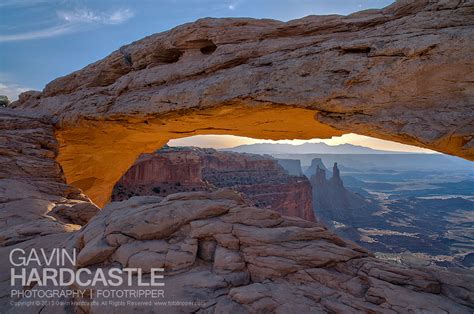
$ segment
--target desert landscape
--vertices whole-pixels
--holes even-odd
[[[297,162],[301,172],[310,179],[313,187],[313,208],[320,221],[343,238],[350,239],[374,252],[379,256],[403,262],[421,265],[442,265],[448,267],[472,268],[473,247],[472,215],[474,208],[474,169],[472,163],[462,159],[440,154],[396,153],[347,145],[331,146],[307,143],[299,146],[276,144],[256,144],[239,146],[225,149],[230,151],[254,153]],[[333,170],[323,164],[338,164],[341,169],[337,180],[330,180]],[[321,151],[325,153],[308,153],[308,151]],[[310,178],[317,173],[315,179]]]
[[[27,91],[0,109],[0,313],[360,313],[471,313],[474,309],[473,234],[474,86],[474,4],[470,1],[401,0],[381,9],[366,10],[346,15],[313,15],[286,22],[267,19],[237,18],[206,18],[140,39],[73,73],[54,79],[41,91]],[[326,150],[298,152],[294,145],[287,151],[279,146],[238,146],[225,149],[171,145],[173,140],[199,135],[230,135],[269,140],[296,140],[327,139],[353,133],[433,150],[444,154],[399,154],[342,145],[336,153]],[[56,269],[78,277],[61,285]],[[71,253],[71,258],[52,258],[60,249]],[[20,272],[41,274],[22,281]],[[152,285],[159,271],[160,284]]]

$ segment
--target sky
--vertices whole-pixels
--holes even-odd
[[[393,142],[369,137],[350,133],[329,139],[295,140],[281,140],[277,141],[271,140],[254,139],[245,137],[222,135],[199,135],[170,141],[167,145],[174,146],[193,146],[219,148],[228,148],[246,144],[265,143],[283,143],[295,145],[300,145],[307,142],[316,143],[322,142],[331,145],[350,144],[368,147],[381,150],[400,152],[433,153],[437,153],[433,151],[413,146]]]
[[[391,4],[393,0],[191,0],[137,0],[133,1],[119,0],[0,0],[0,95],[7,95],[11,100],[15,100],[19,93],[29,90],[42,90],[47,83],[58,77],[68,74],[102,58],[124,45],[152,34],[163,31],[187,22],[191,22],[204,17],[241,17],[268,18],[286,21],[310,15],[341,14],[345,15],[356,11],[373,8],[381,8]],[[430,152],[422,149],[352,134],[327,140],[313,139],[313,143],[321,141],[331,145],[350,143],[384,150]],[[175,141],[173,145],[191,145],[221,148],[258,142],[272,142],[232,136],[199,136]],[[278,141],[286,143],[300,144],[305,141]]]

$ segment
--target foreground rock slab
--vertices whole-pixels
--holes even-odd
[[[282,216],[276,211],[248,206],[242,197],[233,190],[221,190],[214,192],[194,192],[173,194],[165,198],[155,197],[134,197],[126,201],[110,203],[81,230],[66,236],[57,235],[47,241],[43,238],[22,242],[20,247],[41,247],[58,244],[78,250],[77,267],[87,267],[94,273],[98,268],[125,267],[140,268],[147,274],[151,268],[165,268],[164,295],[159,301],[186,301],[187,305],[178,307],[142,306],[122,304],[113,310],[118,313],[151,311],[215,313],[230,312],[234,313],[343,312],[378,312],[382,313],[429,312],[470,313],[474,308],[474,275],[466,272],[457,274],[434,268],[410,268],[375,259],[364,249],[351,242],[341,239],[318,224],[297,218]],[[98,313],[109,313],[111,307],[95,306],[93,301],[121,302],[123,298],[93,296],[80,300],[89,302],[74,308],[75,312]],[[99,285],[91,289],[138,289],[138,286],[103,287]],[[45,306],[42,311],[54,311],[58,308]],[[7,255],[4,247],[0,252],[1,256]],[[4,303],[2,309],[8,309],[8,305]],[[36,285],[30,289],[42,289]]]

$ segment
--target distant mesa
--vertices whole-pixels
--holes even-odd
[[[380,154],[358,147],[359,154],[349,154],[344,144],[335,151],[319,150],[320,154],[333,154],[326,165],[336,163],[331,180],[321,175],[312,188],[307,178],[289,175],[275,159],[191,148],[144,155],[118,184],[116,196],[131,199],[106,205],[83,226],[73,223],[84,206],[91,213],[108,201],[114,185],[141,153],[151,151],[172,139],[201,134],[251,135],[272,140],[340,136],[351,132],[423,147],[474,160],[472,93],[472,69],[473,52],[472,1],[403,0],[380,10],[368,10],[347,15],[311,16],[286,22],[264,19],[203,19],[137,41],[80,70],[48,83],[42,92],[26,92],[6,108],[0,108],[0,182],[1,216],[0,243],[3,247],[0,270],[5,288],[11,266],[6,257],[13,248],[44,248],[47,252],[59,247],[78,248],[78,265],[94,270],[116,266],[148,270],[152,267],[165,267],[166,293],[178,300],[199,300],[203,302],[176,311],[241,313],[332,312],[473,313],[473,275],[436,268],[407,267],[376,259],[363,248],[328,231],[321,224],[287,216],[314,217],[310,201],[312,191],[323,216],[339,221],[356,216],[367,206],[345,188],[337,170],[356,165],[362,170],[376,166],[380,156],[394,168],[405,167],[410,154]],[[28,308],[28,312],[85,312],[99,309],[57,298],[50,299],[66,305]],[[316,150],[313,143],[311,149],[291,152],[274,146],[267,154],[284,159],[296,159],[287,154],[309,152],[302,163],[309,166]],[[449,168],[438,155],[428,155],[415,166],[425,169],[428,164]],[[0,299],[0,312],[18,311],[8,298]],[[123,308],[128,312],[150,311],[142,306]],[[210,192],[192,192],[192,188],[206,189],[228,188]],[[130,197],[142,193],[155,193],[150,197]],[[180,181],[172,181],[170,166]],[[102,301],[90,294],[85,301]],[[42,289],[34,282],[30,291]]]
[[[214,149],[193,147],[172,147],[166,146],[152,154],[143,154],[118,182],[113,189],[112,201],[120,201],[128,199],[134,196],[153,195],[164,196],[180,192],[213,191],[220,188],[230,188],[243,194],[248,201],[256,207],[273,209],[286,216],[298,217],[311,221],[315,221],[312,204],[311,185],[308,179],[302,175],[300,164],[298,160],[278,160],[270,156],[265,156],[227,152],[221,152]]]
[[[474,163],[457,157],[435,153],[412,153],[377,150],[365,147],[349,144],[345,144],[333,146],[322,143],[307,143],[300,145],[264,143],[255,143],[257,144],[243,145],[224,149],[221,151],[228,151],[257,154],[267,154],[279,159],[287,159],[300,160],[303,172],[309,179],[315,172],[318,163],[322,169],[326,167],[321,164],[333,165],[336,161],[340,170],[370,170],[379,169],[402,170],[434,170],[438,169],[441,163],[446,170],[459,170],[470,169],[474,170]],[[331,176],[331,170],[325,169],[327,174]]]
[[[301,176],[303,175],[301,165],[301,161],[296,159],[277,159],[278,164],[284,168],[290,175],[295,176]]]

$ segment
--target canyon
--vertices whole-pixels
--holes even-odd
[[[474,7],[471,1],[418,1],[402,0],[383,9],[359,12],[346,16],[312,16],[288,22],[248,19],[204,19],[150,36],[123,47],[102,60],[51,82],[43,90],[24,93],[7,108],[0,108],[0,308],[2,312],[76,312],[105,313],[107,309],[90,305],[13,307],[10,298],[11,288],[41,290],[49,287],[11,287],[8,254],[13,248],[32,249],[76,248],[79,252],[77,268],[139,267],[145,269],[164,266],[168,297],[189,301],[202,301],[184,308],[165,308],[171,312],[350,312],[437,312],[470,313],[474,307],[474,279],[471,271],[452,272],[435,267],[406,267],[377,259],[369,252],[353,242],[342,239],[318,223],[282,215],[274,210],[256,207],[232,190],[183,192],[164,196],[139,196],[120,202],[109,202],[114,186],[141,154],[153,152],[171,139],[200,134],[229,134],[270,139],[295,139],[326,138],[351,132],[428,148],[473,160],[473,114]],[[144,312],[140,306],[123,307],[122,312]]]
[[[301,175],[297,176],[292,176],[280,165],[280,161],[269,156],[265,156],[227,152],[220,152],[216,150],[194,147],[165,147],[151,154],[141,155],[137,161],[116,184],[112,193],[112,201],[122,201],[134,196],[154,195],[165,196],[175,193],[197,191],[211,191],[221,188],[229,188],[242,193],[253,206],[275,210],[286,216],[299,217],[311,221],[315,221],[312,204],[311,185],[308,179],[300,174],[302,169],[298,170],[289,161],[285,161],[285,166],[293,166],[289,169]]]

